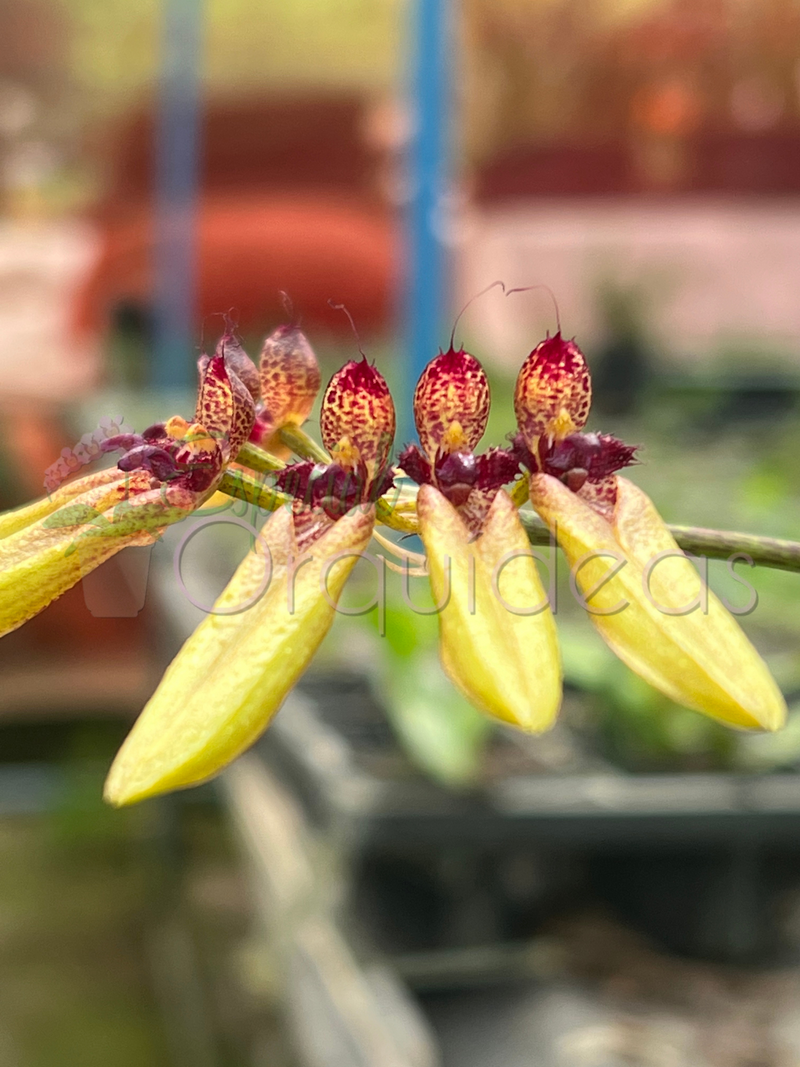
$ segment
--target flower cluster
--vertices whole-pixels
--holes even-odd
[[[257,368],[230,331],[222,337],[213,355],[200,357],[198,401],[191,421],[176,415],[138,434],[124,431],[104,435],[90,453],[120,451],[117,465],[62,485],[47,498],[0,517],[0,633],[19,626],[117,550],[154,541],[166,526],[209,504],[221,491],[255,500],[274,511],[218,602],[175,658],[117,756],[106,784],[106,798],[116,806],[209,779],[262,733],[311,659],[332,623],[344,584],[373,536],[379,523],[420,537],[439,619],[441,660],[451,680],[477,707],[497,719],[534,733],[552,726],[561,702],[562,680],[556,627],[518,509],[529,502],[553,533],[600,634],[625,663],[672,699],[740,728],[777,729],[785,719],[785,703],[767,668],[725,607],[706,590],[704,612],[686,611],[702,592],[700,576],[675,542],[649,499],[619,472],[635,462],[636,449],[607,434],[584,431],[591,407],[590,371],[578,346],[558,333],[537,345],[522,364],[513,396],[517,425],[506,446],[476,452],[486,429],[491,400],[488,378],[476,357],[452,345],[431,360],[416,386],[413,411],[420,444],[407,445],[392,465],[396,411],[385,379],[366,358],[350,361],[333,375],[321,399],[321,445],[303,431],[322,383],[313,350],[297,324],[280,326],[266,339]],[[268,489],[252,472],[272,478]]]

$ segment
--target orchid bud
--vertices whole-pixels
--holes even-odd
[[[322,404],[320,425],[323,442],[335,462],[346,468],[355,469],[362,463],[370,478],[374,478],[388,463],[396,427],[395,409],[386,381],[376,368],[365,360],[350,361],[334,374],[326,389]]]
[[[316,357],[303,331],[297,325],[287,324],[278,327],[266,338],[261,352],[259,373],[265,418],[274,432],[289,424],[300,426],[307,420],[311,412],[321,384],[320,373]]]
[[[479,361],[464,350],[454,351],[452,345],[448,352],[439,354],[427,364],[416,386],[414,397],[414,418],[422,449],[432,460],[439,451],[446,453],[474,451],[484,433],[488,419],[490,403],[490,391],[487,377]]]
[[[581,429],[587,421],[591,403],[591,379],[583,353],[574,342],[563,340],[560,331],[554,337],[545,339],[530,353],[520,370],[515,389],[514,404],[516,418],[526,446],[533,452],[540,437],[556,440],[560,440]]]

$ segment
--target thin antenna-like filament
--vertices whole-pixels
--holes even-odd
[[[355,337],[358,349],[362,357],[366,360],[367,358],[364,352],[354,320],[350,312],[344,304],[335,302],[329,298],[328,303],[331,308],[335,310],[342,310],[348,319]]]
[[[499,286],[505,291],[505,286],[504,282],[500,280],[496,280],[482,290],[471,297],[463,307],[456,317],[452,329],[450,341],[450,349],[453,349],[455,331],[460,320],[464,314],[475,300],[484,295],[493,289]]]
[[[376,531],[373,531],[373,536],[382,547],[404,563],[403,568],[386,559],[387,567],[398,573],[405,573],[409,564],[413,565],[414,570],[409,572],[411,576],[423,577],[428,575],[427,566],[427,560],[424,554],[413,552],[403,549],[397,544]]]
[[[509,296],[515,293],[522,293],[540,289],[544,289],[550,296],[554,306],[558,332],[561,333],[560,313],[557,300],[551,288],[546,283],[540,283],[530,286],[513,288],[506,291],[505,295]]]
[[[283,290],[279,290],[278,293],[283,308],[288,320],[293,325],[297,324],[293,302],[287,292]]]

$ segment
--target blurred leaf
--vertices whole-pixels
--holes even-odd
[[[411,760],[434,779],[449,787],[458,787],[472,784],[479,775],[485,744],[491,730],[491,722],[473,707],[454,689],[444,673],[434,652],[424,650],[410,657],[392,657],[384,676],[385,682],[380,692],[391,723],[401,744]]]
[[[786,471],[771,461],[758,463],[742,480],[740,491],[742,505],[755,513],[763,511],[770,512],[779,507],[791,497],[794,487]]]
[[[611,681],[616,674],[616,668],[619,661],[590,626],[582,622],[574,622],[558,617],[558,632],[565,682],[578,688],[589,690],[598,690]]]

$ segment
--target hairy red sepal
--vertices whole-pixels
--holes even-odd
[[[321,378],[316,356],[304,333],[296,324],[286,324],[278,327],[265,339],[260,358],[259,371],[263,409],[259,412],[260,422],[259,430],[263,438],[289,424],[302,425],[310,415],[321,384]]]
[[[438,451],[474,451],[485,431],[490,407],[490,390],[487,377],[479,361],[464,350],[455,351],[452,347],[445,353],[439,353],[424,369],[415,389],[414,400],[414,418],[422,449],[432,459]]]
[[[526,445],[531,449],[535,448],[537,439],[542,436],[559,439],[581,429],[586,424],[591,404],[591,379],[586,361],[579,347],[571,340],[564,340],[559,331],[554,337],[545,339],[530,354],[522,365],[515,388],[514,405],[518,425]]]
[[[348,362],[332,376],[323,398],[320,421],[321,432],[324,444],[335,460],[344,466],[356,468],[362,462],[371,478],[387,466],[396,428],[395,409],[386,381],[376,368],[364,360]]]

